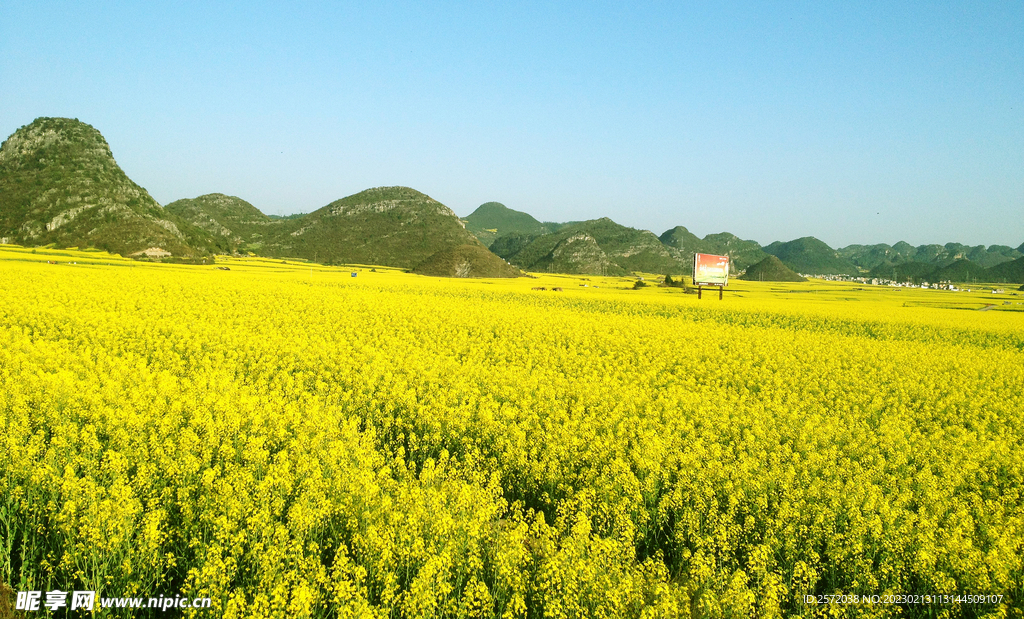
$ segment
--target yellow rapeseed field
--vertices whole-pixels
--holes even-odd
[[[667,288],[630,289],[633,279],[565,276],[475,281],[432,279],[370,266],[330,268],[277,260],[218,259],[216,266],[144,265],[100,253],[9,248],[0,249],[0,575],[10,590],[88,589],[108,597],[174,593],[212,597],[212,608],[186,611],[194,617],[891,617],[1022,616],[1024,581],[1024,296],[898,290],[825,282],[802,284],[732,283],[721,301]],[[881,596],[857,601],[804,596]],[[905,596],[952,595],[925,603]],[[998,596],[977,604],[964,595]]]

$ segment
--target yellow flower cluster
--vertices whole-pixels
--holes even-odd
[[[745,295],[700,301],[675,289],[619,290],[612,278],[540,293],[530,281],[460,282],[358,267],[359,273],[269,261],[231,260],[229,272],[209,266],[135,265],[118,260],[52,264],[4,253],[0,264],[0,577],[15,590],[86,589],[105,597],[175,592],[211,597],[217,617],[550,617],[1017,616],[1024,603],[1024,314],[902,306],[902,301],[789,298],[751,282]],[[1002,603],[983,605],[808,604],[804,595],[1000,594]]]

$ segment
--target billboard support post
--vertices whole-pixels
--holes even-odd
[[[718,285],[717,287],[719,291],[719,300],[723,300],[723,294],[724,286]],[[702,297],[702,286],[698,285],[698,299],[700,300]]]

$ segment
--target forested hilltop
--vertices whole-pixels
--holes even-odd
[[[144,189],[129,179],[116,162],[105,139],[94,127],[74,119],[41,118],[19,129],[0,146],[0,241],[35,246],[53,244],[59,247],[93,247],[115,253],[144,259],[170,257],[185,259],[202,258],[228,249],[209,233],[166,211]]]

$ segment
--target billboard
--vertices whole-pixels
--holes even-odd
[[[723,286],[727,285],[729,270],[729,257],[716,255],[696,253],[694,256],[693,279],[694,285],[714,285]]]

